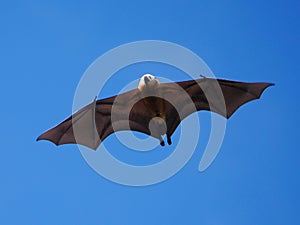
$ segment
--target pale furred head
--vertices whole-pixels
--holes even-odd
[[[144,74],[141,78],[139,82],[138,88],[139,90],[143,90],[145,88],[151,88],[157,86],[159,83],[155,76],[154,76],[150,74]]]

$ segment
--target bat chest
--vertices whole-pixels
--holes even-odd
[[[151,118],[155,117],[159,117],[165,120],[165,102],[162,98],[151,96],[150,97],[146,97],[142,99],[144,107],[146,108],[146,110],[149,114]]]
[[[159,138],[161,135],[165,134],[167,130],[166,123],[165,103],[164,99],[157,97],[152,96],[142,99],[143,103],[144,106],[149,115],[150,120],[148,126],[152,136]]]

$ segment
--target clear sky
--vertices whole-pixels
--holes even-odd
[[[228,225],[299,224],[300,196],[299,125],[299,97],[300,5],[299,1],[216,1],[212,0],[198,1],[62,1],[13,1],[1,2],[0,16],[1,84],[0,95],[2,107],[1,113],[0,206],[0,224],[7,225],[54,225],[65,224],[86,225],[101,224],[110,225],[197,224]],[[56,146],[49,142],[35,142],[37,136],[70,115],[76,87],[85,70],[96,58],[113,48],[129,42],[150,39],[174,42],[192,50],[206,62],[216,76],[233,80],[274,82],[276,86],[268,89],[259,101],[254,101],[240,108],[228,122],[225,138],[219,154],[211,166],[204,172],[198,172],[198,166],[210,131],[209,112],[198,112],[201,126],[199,144],[193,156],[183,169],[170,179],[158,184],[144,187],[123,186],[107,180],[92,170],[84,160],[76,145]],[[111,83],[104,88],[99,97],[106,97],[114,94],[131,81],[137,79],[145,72],[151,72],[158,76],[169,76],[178,81],[186,79],[185,74],[173,68],[146,63],[125,69],[115,74]],[[107,139],[106,147],[117,157],[136,165],[154,162],[169,155],[173,147],[161,148],[142,154],[118,146],[113,136]],[[126,79],[119,74],[127,74]]]

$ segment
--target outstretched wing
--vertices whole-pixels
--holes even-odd
[[[168,105],[166,115],[167,113],[167,134],[171,136],[181,121],[193,112],[203,110],[208,110],[219,114],[227,118],[229,118],[239,107],[248,102],[255,99],[259,99],[264,90],[268,87],[275,84],[259,82],[252,83],[232,81],[220,79],[202,78],[200,79],[174,83],[169,83],[163,84],[166,91],[166,99],[175,99],[174,103]],[[176,96],[176,98],[172,98],[172,96]]]
[[[139,91],[136,89],[119,95],[104,99],[95,101],[86,106],[56,126],[50,129],[38,137],[37,140],[47,140],[52,142],[57,145],[76,143],[89,147],[95,150],[105,138],[116,131],[125,130],[132,130],[141,132],[150,135],[150,132],[148,128],[149,121],[151,119],[147,112],[144,108],[141,101],[139,101]]]

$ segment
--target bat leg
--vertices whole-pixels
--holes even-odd
[[[161,136],[159,137],[160,143],[161,146],[165,146],[165,143]]]
[[[167,135],[167,141],[168,145],[171,145],[172,143],[171,136]]]

